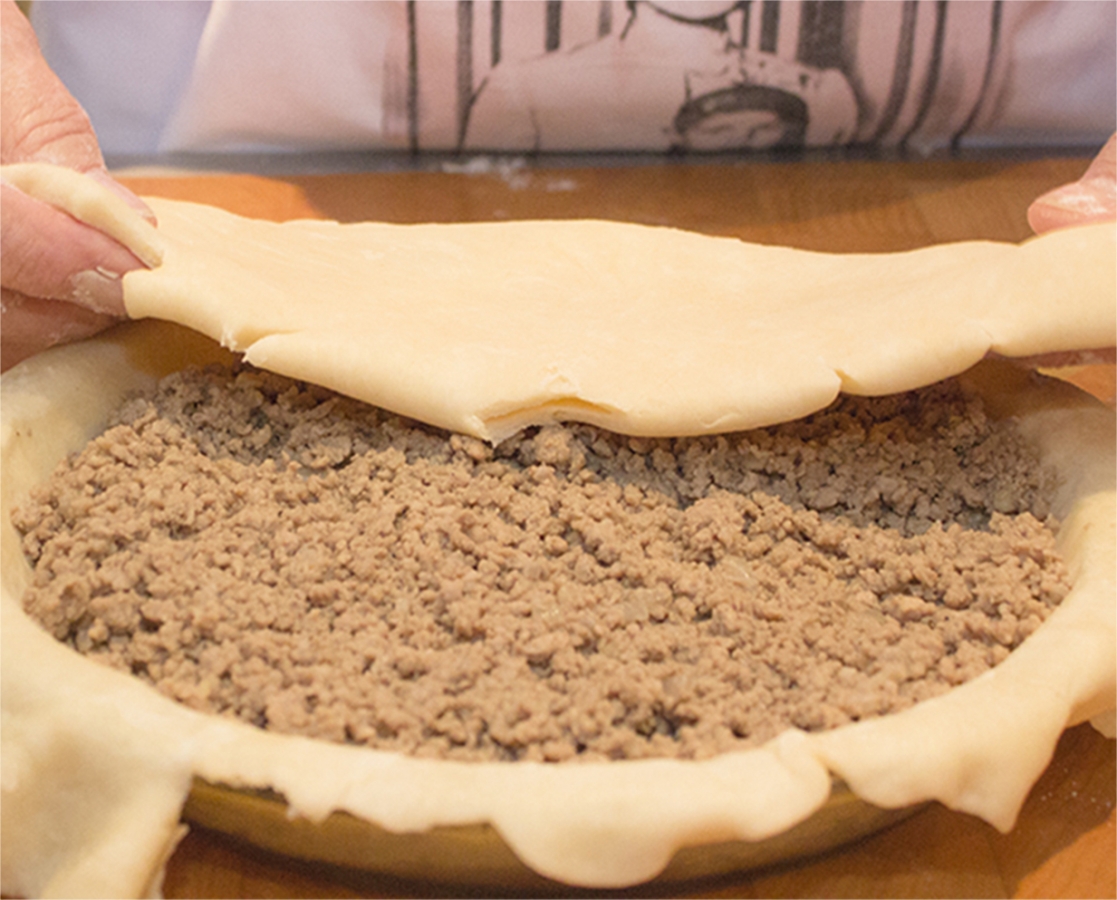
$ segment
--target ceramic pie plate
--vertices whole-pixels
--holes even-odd
[[[290,818],[285,800],[274,793],[237,790],[196,780],[184,810],[185,820],[286,857],[428,883],[536,891],[562,891],[563,884],[540,876],[518,859],[494,828],[488,825],[437,827],[421,834],[396,834],[346,813],[333,813],[320,823]],[[916,813],[922,804],[888,811],[862,801],[839,782],[824,805],[805,821],[776,836],[756,842],[726,841],[681,848],[654,881],[665,885],[680,884],[731,873],[746,871],[824,853],[883,829]]]
[[[187,365],[229,358],[216,344],[176,325],[132,322],[96,340],[41,355],[3,375],[2,418],[4,891],[24,895],[140,894],[151,889],[186,820],[286,855],[410,878],[463,885],[620,887],[657,879],[674,882],[761,866],[827,850],[886,826],[934,799],[1008,829],[1065,727],[1089,719],[1112,735],[1115,673],[1115,419],[1112,411],[1071,386],[1032,376],[1006,364],[981,364],[964,377],[995,415],[1016,415],[1062,480],[1054,506],[1074,589],[1061,608],[1005,664],[962,687],[901,714],[814,735],[789,732],[763,748],[699,763],[665,760],[567,766],[445,763],[276,735],[181,708],[140,682],[86,660],[49,638],[22,613],[18,598],[31,575],[10,522],[10,511],[58,462],[100,430],[119,398]]]

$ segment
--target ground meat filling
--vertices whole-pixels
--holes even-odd
[[[749,433],[686,439],[632,439],[581,425],[536,428],[493,448],[471,438],[442,433],[318,389],[252,369],[174,374],[152,394],[126,403],[112,428],[67,462],[14,517],[36,574],[24,607],[58,639],[99,661],[135,674],[186,705],[280,731],[418,755],[466,760],[698,758],[762,743],[790,726],[815,731],[901,710],[990,669],[1035,629],[1069,589],[1045,519],[1048,478],[1008,424],[994,423],[953,383],[883,400],[846,399],[805,421]]]

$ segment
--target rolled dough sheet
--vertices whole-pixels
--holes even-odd
[[[796,418],[826,406],[838,393],[885,394],[919,387],[965,370],[990,351],[1012,356],[1115,345],[1117,337],[1117,227],[1105,224],[1055,232],[1024,243],[963,242],[892,254],[828,254],[754,244],[659,227],[586,220],[433,225],[351,224],[306,220],[278,223],[242,218],[209,206],[147,197],[160,222],[157,232],[127,207],[97,218],[114,221],[125,244],[138,232],[161,254],[162,264],[124,276],[127,314],[171,320],[217,339],[258,366],[322,385],[434,425],[497,442],[527,425],[572,418],[638,436],[684,435],[747,429]],[[67,193],[81,197],[85,209],[96,184],[60,169],[23,180],[65,209]]]

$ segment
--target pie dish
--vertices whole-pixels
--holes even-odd
[[[250,839],[268,833],[267,817],[286,804],[294,821],[375,823],[375,835],[447,838],[475,861],[469,846],[497,846],[495,867],[513,865],[568,884],[615,888],[661,874],[679,848],[703,848],[707,862],[693,849],[680,854],[675,873],[717,870],[709,858],[729,858],[806,822],[824,823],[823,833],[856,834],[828,819],[846,804],[832,793],[835,775],[859,799],[883,810],[901,810],[933,798],[1007,829],[1065,726],[1088,719],[1113,733],[1115,646],[1114,415],[1070,386],[1035,379],[1010,366],[985,364],[966,375],[997,415],[1016,415],[1062,478],[1054,512],[1063,522],[1059,538],[1076,586],[1062,607],[1008,660],[988,675],[900,715],[814,735],[790,731],[761,749],[694,763],[656,761],[565,767],[438,763],[267,734],[186,711],[121,674],[101,669],[54,642],[23,617],[18,600],[29,574],[8,519],[12,506],[64,456],[97,432],[122,394],[186,364],[226,356],[217,344],[175,326],[145,321],[83,345],[46,353],[3,376],[3,692],[4,891],[19,894],[63,895],[96,892],[138,896],[151,889],[177,836],[183,800],[194,817],[212,824],[246,822]],[[859,815],[872,827],[881,820],[858,801]]]

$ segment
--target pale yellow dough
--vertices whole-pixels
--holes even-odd
[[[139,260],[150,266],[158,266],[162,259],[161,243],[148,222],[122,198],[94,180],[73,170],[40,163],[23,163],[0,166],[0,179],[45,202],[63,209],[75,218],[104,232],[129,247]]]
[[[129,316],[170,319],[205,333],[260,366],[319,384],[439,426],[497,442],[520,428],[558,418],[577,419],[636,435],[680,435],[744,429],[798,417],[828,405],[840,391],[881,395],[923,385],[964,370],[992,350],[1009,356],[1113,344],[1117,328],[1115,228],[1105,226],[1062,232],[1022,245],[976,242],[935,247],[904,254],[834,255],[763,246],[668,229],[598,221],[560,221],[447,225],[340,224],[310,220],[279,224],[240,218],[213,208],[151,198],[166,250],[162,267],[125,276],[125,301]]]
[[[991,350],[1009,357],[1117,344],[1117,228],[1108,224],[1058,231],[1022,244],[964,242],[893,254],[827,254],[752,244],[669,229],[601,221],[548,221],[446,225],[345,224],[306,220],[280,224],[242,218],[212,207],[148,197],[160,224],[157,232],[107,190],[73,173],[35,165],[17,167],[24,187],[63,207],[71,196],[87,218],[97,190],[106,196],[98,219],[126,242],[162,257],[161,265],[124,276],[125,306],[130,317],[172,320],[204,333],[264,368],[323,385],[438,426],[497,442],[525,425],[576,418],[626,434],[675,436],[752,428],[798,417],[826,406],[838,393],[883,394],[910,389],[962,372]]]
[[[133,679],[84,659],[51,639],[23,614],[19,600],[30,577],[9,512],[63,458],[97,432],[122,395],[171,370],[221,357],[219,347],[182,328],[148,321],[73,347],[49,351],[7,372],[0,383],[0,523],[2,643],[2,891],[26,896],[137,896],[156,887],[163,862],[179,835],[178,814],[193,780],[278,791],[297,815],[319,820],[337,809],[401,833],[475,822],[491,822],[517,856],[536,871],[575,885],[621,886],[654,877],[681,846],[774,836],[824,805],[835,773],[871,802],[894,808],[934,798],[1008,829],[1066,725],[1090,718],[1111,723],[1117,689],[1117,511],[1113,412],[1072,388],[987,364],[964,377],[986,395],[996,415],[1015,415],[1062,479],[1055,507],[1074,586],[1063,606],[1001,666],[957,690],[897,715],[816,735],[790,731],[763,748],[702,762],[664,760],[568,766],[440,763],[268,733],[181,707]],[[131,314],[176,317],[250,351],[257,362],[495,440],[522,421],[569,413],[627,431],[678,433],[792,418],[823,404],[839,387],[876,393],[918,386],[968,366],[990,347],[1012,354],[1113,343],[1113,229],[1085,229],[1025,245],[969,244],[893,256],[845,258],[753,247],[671,231],[595,223],[544,223],[479,227],[267,225],[184,204],[155,201],[164,266],[127,277]]]

